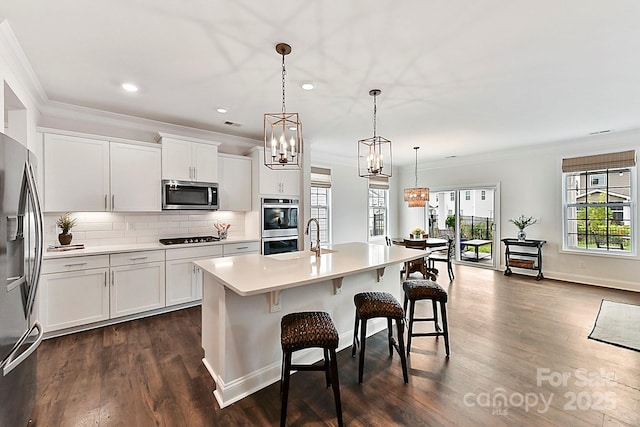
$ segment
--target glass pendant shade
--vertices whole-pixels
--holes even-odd
[[[368,178],[381,176],[388,177],[392,177],[392,164],[391,141],[385,138],[376,135],[376,116],[377,112],[376,97],[382,92],[378,89],[373,89],[368,93],[374,97],[374,114],[373,118],[374,128],[373,137],[364,139],[358,141],[358,166],[359,176]]]
[[[288,44],[282,43],[276,44],[276,50],[282,57],[282,112],[278,113],[264,113],[264,165],[271,169],[283,170],[298,170],[302,168],[301,162],[303,145],[302,126],[298,113],[292,113],[286,112],[285,101],[285,77],[286,73],[285,64],[285,56],[291,53],[291,48]]]
[[[427,202],[429,201],[429,188],[423,187],[418,187],[417,182],[417,151],[420,147],[413,147],[415,151],[416,160],[415,161],[415,186],[412,188],[408,188],[404,189],[404,201],[408,202],[408,207],[425,207]]]

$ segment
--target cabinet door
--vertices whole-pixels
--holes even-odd
[[[218,158],[219,190],[220,210],[237,211],[251,211],[251,158],[234,157],[221,155]]]
[[[300,195],[300,171],[296,170],[287,170],[285,171],[277,171],[278,175],[278,181],[280,185],[281,194],[285,195],[296,196]]]
[[[253,152],[252,156],[253,162],[253,170],[256,176],[252,179],[255,184],[257,179],[257,185],[259,190],[257,196],[266,196],[270,195],[281,196],[299,196],[300,192],[300,171],[294,170],[272,170],[264,165],[263,148],[256,148]]]
[[[191,143],[192,147],[192,165],[194,168],[194,181],[217,183],[218,181],[218,147],[215,145],[196,143]]]
[[[110,296],[111,306],[110,315],[114,318],[165,307],[165,270],[164,261],[146,264],[111,267],[111,289]]]
[[[162,158],[162,179],[169,179],[187,181],[193,180],[193,172],[192,161],[191,144],[187,142],[163,137],[162,142],[161,156]]]
[[[107,268],[60,273],[42,274],[40,284],[40,294],[39,317],[43,325],[45,332],[53,331],[82,325],[109,319],[109,305],[108,272]]]
[[[109,148],[108,141],[51,134],[45,134],[44,139],[44,210],[51,212],[80,211],[108,211],[109,179]]]
[[[197,299],[196,291],[195,268],[196,268],[191,259],[180,259],[166,262],[166,304],[167,306],[189,302]]]
[[[161,211],[161,153],[159,148],[139,145],[110,142],[110,170],[112,211]]]

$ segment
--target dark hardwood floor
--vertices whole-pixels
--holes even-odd
[[[640,353],[587,339],[602,299],[640,304],[640,294],[550,280],[537,281],[527,276],[504,277],[502,272],[456,265],[454,283],[448,284],[441,273],[440,283],[449,291],[448,311],[452,357],[445,358],[443,339],[415,338],[409,360],[409,385],[403,384],[399,358],[389,359],[384,332],[368,339],[364,384],[357,384],[357,364],[348,349],[338,353],[344,421],[349,426],[640,426]],[[44,341],[38,351],[38,394],[32,426],[245,426],[278,425],[281,400],[277,383],[221,410],[212,395],[215,384],[201,363],[200,310],[195,308]],[[323,373],[303,372],[292,376],[287,424],[294,426],[337,425],[331,390],[324,387]]]

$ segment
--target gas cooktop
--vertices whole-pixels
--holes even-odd
[[[159,242],[164,245],[182,244],[197,243],[204,243],[217,241],[221,240],[217,237],[213,236],[196,236],[194,237],[185,237],[169,238],[159,239]]]

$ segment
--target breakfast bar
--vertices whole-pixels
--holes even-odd
[[[279,380],[281,364],[280,333],[280,318],[287,313],[302,311],[321,310],[330,314],[340,335],[339,350],[350,346],[353,336],[354,307],[353,294],[366,291],[382,291],[391,293],[401,301],[400,265],[425,255],[420,251],[401,247],[361,243],[345,243],[322,248],[320,256],[311,251],[299,251],[266,256],[255,254],[201,260],[193,262],[203,270],[202,332],[203,362],[217,384],[214,394],[221,408],[241,399]],[[310,349],[295,355],[295,363],[312,363],[323,358],[319,349]],[[370,323],[369,332],[373,334],[386,328],[386,319]]]

